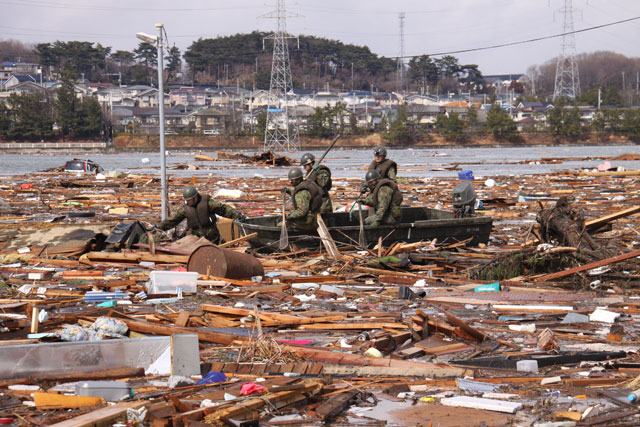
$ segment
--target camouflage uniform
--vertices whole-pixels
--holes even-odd
[[[330,198],[329,191],[332,187],[332,182],[330,169],[327,166],[321,165],[317,167],[314,166],[309,176],[305,179],[309,181],[314,181],[323,190],[322,199],[322,204],[320,209],[320,213],[329,213],[333,211],[332,203]]]
[[[363,203],[374,208],[374,213],[370,213],[365,222],[374,228],[382,224],[395,224],[399,222],[401,218],[401,210],[400,205],[402,201],[402,196],[395,182],[389,179],[381,179],[371,189],[371,191]]]
[[[296,231],[312,231],[317,229],[317,225],[316,214],[320,212],[320,208],[322,204],[322,189],[312,181],[306,180],[294,188],[292,198],[294,210],[286,214],[287,228]]]
[[[396,181],[397,167],[397,163],[389,159],[386,159],[379,163],[374,160],[369,166],[368,170],[374,169],[378,170],[382,178],[387,178],[395,182]]]
[[[230,206],[220,202],[206,195],[199,195],[199,200],[195,207],[191,207],[186,204],[182,206],[170,217],[158,224],[157,228],[165,231],[175,227],[186,218],[188,222],[188,226],[191,230],[192,234],[199,237],[203,237],[215,244],[220,244],[224,242],[216,226],[216,215],[233,219],[239,218],[241,214]]]

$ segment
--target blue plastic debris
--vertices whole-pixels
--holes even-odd
[[[224,382],[228,379],[224,373],[212,371],[212,372],[207,373],[203,378],[196,382],[196,385],[210,384],[222,382]]]
[[[458,178],[462,180],[473,180],[474,178],[474,176],[472,170],[463,170],[458,172]]]
[[[496,292],[500,291],[500,285],[499,281],[494,283],[481,285],[474,288],[474,292]]]

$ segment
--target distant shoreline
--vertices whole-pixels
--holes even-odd
[[[334,149],[359,149],[384,145],[391,149],[411,149],[491,148],[522,147],[568,146],[628,145],[633,146],[637,144],[620,137],[597,138],[575,141],[564,141],[552,140],[549,135],[525,134],[516,142],[497,140],[490,137],[475,138],[462,142],[449,141],[436,135],[431,135],[430,140],[412,145],[394,145],[382,140],[378,134],[362,137],[345,137],[338,141]],[[96,141],[51,142],[0,142],[0,153],[28,154],[71,153],[115,153],[138,152],[154,152],[159,150],[159,142],[157,136],[145,136],[139,137],[119,136],[111,143]],[[263,143],[248,137],[234,139],[218,137],[167,136],[165,143],[166,149],[170,151],[210,151],[214,150],[235,151],[263,151]],[[322,150],[330,144],[331,139],[311,139],[302,137],[300,144],[300,150]]]

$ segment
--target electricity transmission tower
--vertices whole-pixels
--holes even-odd
[[[404,91],[405,87],[405,78],[404,49],[404,26],[405,12],[399,13],[400,35],[400,55],[397,60],[397,91]]]
[[[292,79],[287,39],[296,37],[288,35],[286,31],[286,11],[284,6],[285,0],[277,0],[277,10],[267,17],[277,18],[277,31],[272,35],[265,38],[272,39],[274,44],[270,84],[269,97],[264,145],[264,149],[276,151],[280,150],[293,151],[299,149],[299,141],[297,117],[295,106],[290,105],[290,92],[292,88]]]
[[[576,52],[574,31],[573,14],[574,10],[572,6],[572,0],[565,0],[564,8],[560,10],[564,14],[562,36],[561,52],[556,65],[556,70],[554,92],[553,99],[563,97],[574,98],[580,94],[580,88],[578,67],[575,58],[575,50]]]

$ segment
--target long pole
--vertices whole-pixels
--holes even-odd
[[[156,28],[158,29],[157,50],[158,60],[158,94],[159,116],[159,132],[161,163],[161,218],[164,222],[166,218],[167,212],[167,193],[166,170],[165,130],[164,107],[163,62],[163,33],[163,24],[156,24]]]

